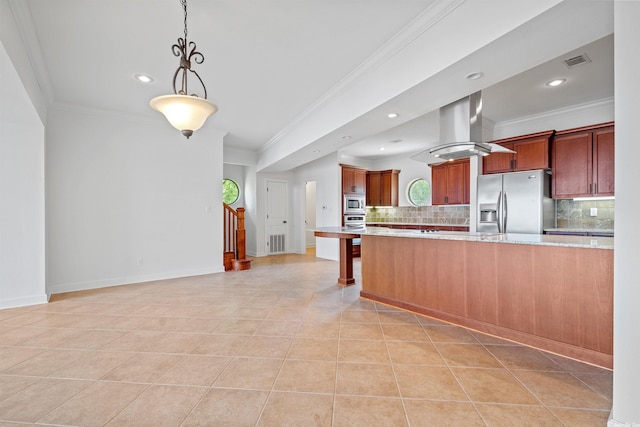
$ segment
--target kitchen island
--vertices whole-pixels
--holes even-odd
[[[415,230],[398,230],[382,228],[368,228],[361,231],[362,297],[416,312],[483,332],[608,368],[612,368],[613,294],[613,238],[605,237],[452,232],[426,233]]]

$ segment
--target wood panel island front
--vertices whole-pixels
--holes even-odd
[[[613,237],[499,234],[460,232],[425,233],[415,230],[397,230],[382,228],[368,228],[361,231],[362,297],[412,311],[496,336],[607,368],[612,368],[613,332]]]

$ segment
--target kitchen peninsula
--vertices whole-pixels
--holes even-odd
[[[500,337],[608,368],[612,368],[613,294],[613,238],[603,237],[452,232],[426,233],[416,230],[399,230],[375,227],[355,231],[335,228],[315,230],[318,237],[342,237],[345,242],[354,235],[361,235],[362,297],[409,310]]]

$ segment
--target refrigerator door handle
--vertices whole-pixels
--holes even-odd
[[[498,233],[502,233],[502,191],[500,191],[498,195],[497,204],[496,203],[497,209],[497,223]]]
[[[507,233],[507,218],[508,212],[507,199],[507,195],[506,190],[503,194],[503,216],[503,223],[502,227],[503,229],[503,233]]]

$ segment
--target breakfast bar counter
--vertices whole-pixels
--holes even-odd
[[[357,231],[337,228],[316,230],[317,235],[328,232],[347,240],[353,236],[361,236],[362,297],[409,310],[500,337],[608,368],[612,368],[613,294],[613,238],[609,237],[448,232],[433,233],[372,227]]]

